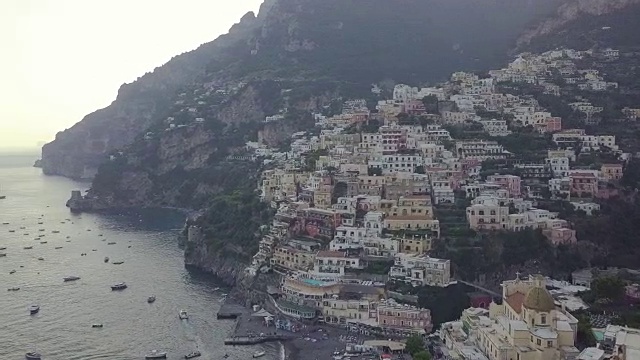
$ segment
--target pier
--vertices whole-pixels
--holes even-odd
[[[249,336],[235,336],[225,339],[224,342],[225,345],[253,345],[267,342],[282,341],[293,339],[293,336],[287,335],[271,335]]]

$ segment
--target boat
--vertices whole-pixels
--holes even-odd
[[[114,245],[117,243],[115,242],[108,242],[107,245]]]
[[[117,262],[112,262],[112,264],[117,265],[123,264],[125,262],[121,261],[115,261]]]
[[[42,358],[40,354],[34,351],[33,351],[25,354],[25,359],[28,360],[41,360]]]
[[[185,359],[190,359],[194,358],[199,357],[201,356],[201,352],[200,352],[196,350],[184,356]]]
[[[47,241],[41,241],[40,244],[47,244]]]
[[[57,234],[55,233],[60,233],[60,231],[58,230],[53,230],[52,233]]]
[[[115,291],[116,290],[123,290],[127,288],[127,286],[123,281],[122,283],[118,283],[111,286],[111,289]]]
[[[11,223],[7,222],[4,222],[1,224],[5,225],[9,225]]]
[[[105,263],[108,263],[109,261],[109,257],[105,257],[104,260]]]
[[[220,290],[220,287],[216,287],[211,291],[216,291]]]
[[[96,252],[98,250],[96,249],[92,249],[93,252]]]
[[[5,250],[8,248],[4,247],[0,247],[0,250]]]
[[[34,247],[32,246],[27,246],[23,247],[23,249],[31,249]]]
[[[36,314],[39,312],[40,308],[38,305],[31,305],[28,309],[31,315]]]
[[[147,300],[148,303],[152,303],[155,302],[156,298],[153,294],[152,296],[149,296]]]
[[[71,236],[66,236],[67,239],[71,238],[69,237]]]
[[[80,277],[76,276],[66,276],[68,277],[64,277],[63,280],[64,282],[68,282],[75,281],[81,279]]]
[[[5,257],[8,255],[5,253],[0,253],[0,257]]]
[[[36,223],[40,225],[44,223],[42,222],[38,222],[39,223]]]
[[[265,355],[265,351],[256,351],[255,353],[254,351],[253,358],[257,358],[261,357]]]
[[[61,249],[64,247],[60,246],[58,246],[53,249]]]
[[[9,230],[10,233],[15,233],[15,230]]]
[[[18,291],[21,289],[18,287],[12,287],[7,289],[9,290],[7,291]]]
[[[37,231],[42,232],[43,232],[47,229],[40,229]]]
[[[182,309],[184,310],[180,310],[179,314],[179,318],[182,320],[184,320],[188,319],[188,315],[186,311],[186,310]]]
[[[81,256],[85,256],[88,254],[85,253],[81,253]]]
[[[103,326],[103,324],[92,324],[92,328],[102,328]]]
[[[38,257],[38,260],[43,261],[44,261],[44,258],[42,257]]]
[[[145,359],[166,359],[167,357],[167,353],[165,352],[160,352],[156,350],[152,350],[149,354],[145,355]]]
[[[17,270],[12,270],[8,273],[10,274],[14,274],[16,271]]]
[[[97,235],[100,237],[101,237],[104,235],[102,234]]]

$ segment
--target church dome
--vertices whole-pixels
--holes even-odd
[[[523,306],[528,309],[540,312],[549,312],[555,309],[555,304],[554,300],[549,292],[545,288],[536,286],[527,293],[523,303]]]

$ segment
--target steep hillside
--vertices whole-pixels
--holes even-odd
[[[92,178],[98,167],[113,150],[125,147],[160,121],[165,119],[184,90],[205,85],[227,88],[258,79],[303,80],[327,80],[365,85],[384,79],[414,83],[439,80],[456,70],[489,68],[502,60],[519,33],[530,24],[553,12],[560,0],[405,0],[401,1],[377,0],[265,0],[257,17],[250,12],[225,35],[190,52],[180,55],[131,84],[122,85],[116,100],[109,106],[86,116],[81,122],[57,135],[54,141],[44,146],[42,164],[44,173],[77,178]],[[243,113],[235,111],[222,116],[225,122],[230,117],[244,117]]]
[[[572,12],[573,16],[567,17],[545,22],[532,33],[528,33],[520,39],[519,44],[520,49],[538,52],[561,47],[570,47],[578,49],[603,48],[609,47],[626,50],[640,50],[640,42],[638,38],[640,31],[640,1],[623,1],[619,2],[613,1],[607,3],[610,7],[600,8],[587,8],[579,12]]]

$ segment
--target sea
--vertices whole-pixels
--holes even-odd
[[[38,154],[0,154],[0,194],[7,197],[0,200],[0,247],[6,256],[0,258],[0,360],[23,360],[27,351],[38,351],[45,360],[89,360],[96,359],[127,360],[142,359],[153,350],[166,351],[169,359],[184,359],[184,355],[196,350],[202,353],[201,359],[211,360],[218,359],[251,359],[254,352],[262,350],[267,353],[262,359],[281,359],[283,349],[277,344],[242,347],[223,346],[223,341],[235,327],[234,321],[215,319],[227,290],[210,276],[185,269],[183,252],[178,243],[178,234],[184,222],[184,216],[176,211],[157,209],[104,214],[73,214],[64,206],[72,190],[86,190],[90,184],[55,176],[46,176],[32,166]],[[129,287],[122,291],[112,291],[110,285],[124,281]],[[40,305],[39,313],[31,316],[28,310],[30,305]],[[180,320],[178,315],[181,308],[188,312],[189,320]],[[74,275],[82,279],[65,283],[62,277]],[[150,295],[156,295],[155,303],[146,303]],[[92,324],[102,324],[103,328],[93,328]],[[8,291],[13,287],[19,287],[19,291]],[[112,264],[122,260],[122,265]]]

